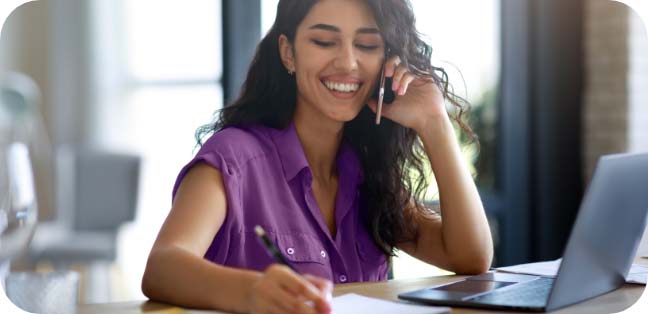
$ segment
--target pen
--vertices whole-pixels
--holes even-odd
[[[256,225],[254,229],[257,236],[259,240],[266,250],[268,254],[272,257],[278,262],[291,268],[294,272],[299,273],[296,269],[281,253],[278,249],[267,236],[265,231],[260,225]]]
[[[381,77],[380,84],[378,100],[377,107],[376,115],[376,119],[375,123],[376,125],[380,124],[381,114],[384,96],[384,92],[385,78],[384,73],[385,75],[385,66],[383,65],[381,73]]]

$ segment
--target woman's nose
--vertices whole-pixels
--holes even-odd
[[[335,67],[346,72],[351,72],[357,70],[358,64],[352,45],[343,45],[338,54],[335,60]]]

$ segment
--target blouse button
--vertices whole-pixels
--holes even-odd
[[[292,248],[289,248],[286,250],[289,255],[293,255],[294,253],[294,248],[290,247]]]
[[[344,282],[343,283],[347,281],[347,277],[344,275],[340,275],[339,278],[340,282]]]
[[[326,253],[323,249],[320,253],[321,257],[324,258],[326,257]]]

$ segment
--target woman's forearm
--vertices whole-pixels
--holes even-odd
[[[476,187],[465,162],[455,135],[452,124],[448,116],[440,116],[429,121],[417,132],[423,143],[439,188],[441,215],[442,213],[442,236],[447,255],[452,262],[456,272],[467,273],[479,273],[489,269],[493,253],[492,238],[482,203]]]
[[[168,247],[153,250],[150,255],[142,282],[142,292],[152,300],[194,308],[201,308],[218,309],[243,313],[248,311],[248,296],[255,281],[260,278],[261,273],[247,270],[236,269],[215,264],[179,247]]]

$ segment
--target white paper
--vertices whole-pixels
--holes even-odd
[[[558,260],[523,264],[496,268],[497,271],[513,273],[536,275],[548,277],[555,277],[557,273],[562,259],[556,259]],[[627,283],[641,284],[646,285],[648,274],[648,265],[633,264],[626,278]]]
[[[451,308],[433,306],[415,305],[384,300],[373,298],[351,293],[333,298],[332,302],[333,314],[391,314],[396,313],[419,314],[426,314],[449,313]]]
[[[626,278],[626,282],[629,283],[641,284],[646,285],[648,276],[648,267],[643,265],[633,264],[627,277]]]

